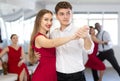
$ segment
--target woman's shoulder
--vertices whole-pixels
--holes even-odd
[[[41,33],[37,33],[34,37],[34,39],[39,38],[37,37],[44,36],[44,37],[46,36]]]

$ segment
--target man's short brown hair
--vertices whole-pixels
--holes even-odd
[[[55,12],[56,14],[59,10],[60,9],[71,9],[72,11],[72,6],[69,2],[65,1],[61,1],[60,3],[59,1],[55,7]]]

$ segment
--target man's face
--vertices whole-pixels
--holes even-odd
[[[69,9],[59,9],[59,10],[56,14],[56,18],[59,20],[60,24],[66,26],[70,24],[71,22],[72,17],[72,13],[71,9],[67,8]]]
[[[95,26],[95,30],[96,28],[99,32],[101,29],[101,27],[99,23],[96,23]]]

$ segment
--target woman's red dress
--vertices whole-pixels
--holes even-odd
[[[96,56],[98,51],[98,44],[94,42],[94,49],[93,53],[88,55],[88,60],[85,65],[86,67],[97,70],[105,70],[105,66],[103,62]]]
[[[11,73],[15,73],[19,75],[17,76],[21,75],[20,74],[23,70],[24,68],[27,74],[27,78],[28,80],[26,81],[30,81],[30,78],[27,67],[26,66],[24,63],[19,67],[18,66],[19,60],[20,62],[21,53],[22,51],[20,46],[17,50],[10,46],[8,46],[9,50],[8,55],[8,72]],[[19,77],[18,78],[18,81],[19,81]]]
[[[35,51],[40,53],[38,54],[41,54],[40,61],[38,62],[40,62],[37,67],[32,77],[32,81],[57,81],[56,68],[56,53],[55,48],[42,48],[44,47],[39,48],[35,47],[34,43],[33,41],[33,46],[32,46]],[[42,35],[43,34],[39,33],[35,36],[34,41],[35,39],[38,35]]]

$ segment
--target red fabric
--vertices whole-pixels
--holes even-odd
[[[0,67],[2,67],[2,63],[0,59]],[[0,48],[0,53],[2,50],[2,48]]]
[[[27,67],[26,66],[24,63],[19,67],[18,66],[18,62],[20,61],[21,53],[21,48],[20,46],[18,50],[17,50],[10,46],[8,46],[9,50],[8,55],[8,72],[11,73],[17,73],[18,75],[19,76],[23,69],[25,69],[25,72],[26,70],[28,80],[27,81],[31,80],[30,79]],[[18,81],[19,81],[19,77],[18,77]]]
[[[2,50],[2,48],[0,48],[0,53]]]
[[[97,70],[105,70],[105,65],[104,64],[96,55],[98,51],[98,44],[94,42],[95,48],[94,46],[94,50],[92,54],[88,55],[88,60],[85,65],[86,67],[91,68]]]
[[[44,47],[40,48],[36,48],[33,42],[33,46],[32,46],[35,51],[40,53],[41,54],[40,61],[40,62],[37,67],[32,77],[32,81],[57,81],[56,68],[56,59],[55,52],[55,48],[42,48]],[[36,35],[34,39],[35,41],[35,38],[39,35],[43,35],[39,33],[39,34]]]

